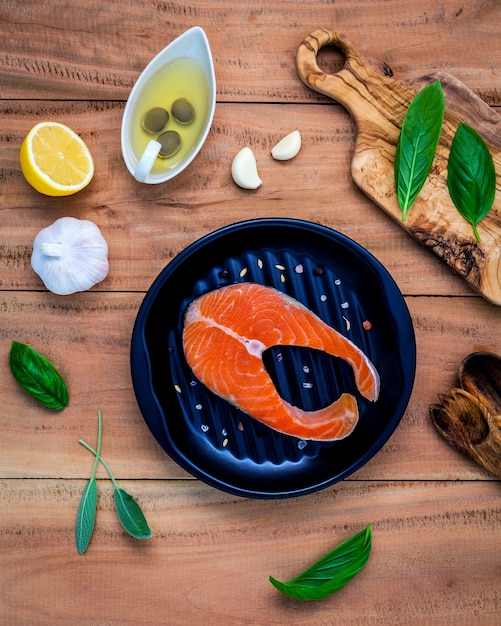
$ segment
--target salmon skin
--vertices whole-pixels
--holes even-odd
[[[273,346],[300,346],[322,351],[345,360],[351,365],[357,387],[361,395],[371,401],[376,401],[379,394],[379,375],[368,357],[354,344],[293,298],[273,288],[251,283],[241,283],[220,288],[196,298],[189,306],[185,315],[183,333],[183,347],[187,362],[196,377],[212,391],[252,417],[279,432],[307,440],[330,441],[344,438],[353,431],[358,421],[359,413],[355,396],[345,392],[329,406],[316,411],[305,411],[289,403],[280,396],[263,363],[263,352]]]

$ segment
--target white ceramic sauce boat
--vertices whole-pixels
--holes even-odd
[[[216,100],[216,85],[213,61],[209,44],[204,30],[198,26],[190,29],[174,40],[150,61],[138,78],[130,93],[123,113],[121,129],[121,145],[123,157],[128,170],[138,181],[150,184],[166,182],[180,173],[191,163],[202,147],[208,135],[214,115]],[[137,119],[133,119],[138,100],[152,79],[158,72],[177,59],[187,57],[197,61],[204,73],[208,84],[209,102],[206,117],[196,143],[185,157],[172,168],[164,171],[151,171],[157,157],[160,145],[157,141],[153,140],[148,143],[141,159],[137,157],[132,147],[132,133],[133,123],[139,123]]]

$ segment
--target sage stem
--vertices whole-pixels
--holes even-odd
[[[102,414],[99,408],[97,412],[98,418],[98,430],[97,447],[97,451],[95,452],[96,456],[92,472],[91,478],[95,478],[99,461],[101,447],[102,437]]]
[[[115,489],[118,489],[118,485],[112,472],[109,466],[105,460],[100,456],[100,450],[96,451],[93,447],[83,440],[79,440],[79,443],[92,453],[95,457],[95,463],[96,467],[99,461],[103,466],[107,472],[112,482]]]

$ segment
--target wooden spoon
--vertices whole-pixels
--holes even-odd
[[[461,388],[452,388],[450,396],[439,395],[441,403],[430,406],[431,419],[439,432],[447,441],[469,456],[488,471],[501,479],[501,358],[496,355],[485,352],[478,352],[470,355],[463,360],[459,372]]]
[[[495,354],[487,352],[477,352],[471,354],[464,359],[460,366],[459,372],[460,386],[473,395],[486,407],[496,425],[501,429],[501,357]]]

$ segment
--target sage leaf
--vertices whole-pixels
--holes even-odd
[[[324,598],[338,590],[348,583],[367,563],[372,545],[372,534],[369,523],[366,528],[343,542],[305,571],[287,582],[281,582],[270,576],[269,580],[279,591],[293,598],[304,601],[318,600]]]
[[[133,537],[137,539],[147,539],[152,536],[152,532],[139,505],[136,500],[122,489],[117,487],[114,492],[115,505],[118,517],[124,529]]]
[[[77,549],[79,554],[83,554],[87,549],[93,533],[95,522],[97,506],[97,499],[98,495],[97,484],[95,478],[91,477],[84,490],[81,498],[77,514],[76,527],[75,533]]]
[[[451,198],[459,213],[472,225],[474,234],[478,242],[482,242],[477,230],[477,224],[487,215],[493,204],[496,188],[496,173],[491,153],[481,136],[472,127],[460,122],[451,146],[448,164],[448,176],[447,183]]]
[[[125,530],[133,537],[137,539],[146,539],[151,538],[152,532],[139,505],[135,499],[118,486],[117,482],[107,462],[99,455],[98,451],[94,450],[89,444],[82,440],[78,442],[89,450],[103,466],[106,470],[114,486],[114,496],[116,512],[120,522]]]
[[[56,410],[62,410],[68,405],[69,399],[67,388],[63,379],[55,367],[49,360],[29,346],[25,344],[12,341],[9,357],[9,365],[14,377],[21,387],[46,407]]]
[[[429,173],[436,151],[444,118],[445,106],[444,96],[440,81],[435,81],[423,89],[412,99],[405,116],[397,145],[394,167],[398,203],[402,211],[402,221],[405,221],[407,213],[421,190]]]
[[[94,528],[97,508],[98,489],[95,478],[99,461],[99,454],[101,449],[102,435],[102,412],[97,410],[98,422],[97,450],[92,471],[91,476],[83,492],[77,513],[75,532],[76,546],[80,555],[86,551],[92,537]]]

